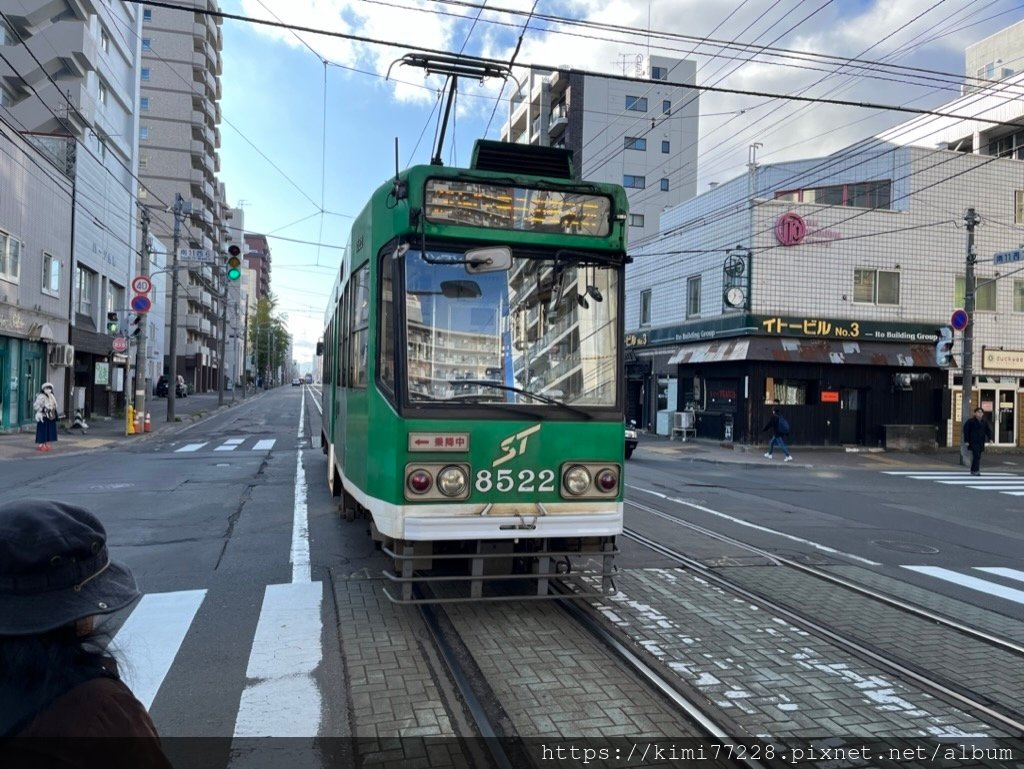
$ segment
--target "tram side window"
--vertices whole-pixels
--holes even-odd
[[[339,325],[337,350],[338,354],[337,367],[340,387],[349,387],[348,370],[349,331],[350,327],[348,310],[349,304],[349,292],[351,284],[349,284],[339,301],[338,314],[338,321]]]
[[[354,273],[350,285],[352,292],[351,298],[352,328],[350,348],[350,387],[366,388],[367,383],[367,355],[369,315],[369,272],[367,264]]]
[[[395,356],[394,341],[394,320],[393,297],[391,266],[392,262],[389,256],[384,256],[380,264],[381,288],[380,307],[380,322],[377,335],[379,355],[378,368],[382,385],[391,393],[395,392],[394,367]]]
[[[324,356],[322,362],[322,369],[321,376],[323,385],[328,385],[333,384],[334,379],[333,374],[334,350],[330,342],[334,337],[333,332],[336,320],[332,320],[325,330],[324,339]]]

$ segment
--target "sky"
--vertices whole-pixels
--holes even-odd
[[[515,64],[554,67],[566,65],[596,73],[622,74],[624,62],[646,53],[696,60],[698,85],[752,92],[752,96],[702,91],[700,98],[698,192],[744,173],[754,142],[759,164],[822,156],[907,120],[912,115],[885,109],[798,103],[773,96],[796,94],[880,105],[936,108],[959,95],[958,86],[876,66],[838,67],[835,56],[962,75],[965,47],[1024,19],[1024,6],[1003,0],[731,0],[715,4],[694,0],[223,0],[223,12],[363,38],[354,40],[231,20],[223,21],[221,177],[231,206],[244,208],[246,230],[268,235],[272,252],[271,290],[291,332],[300,372],[311,371],[315,345],[322,331],[325,308],[353,218],[378,186],[395,173],[395,139],[400,167],[429,162],[433,153],[442,79],[394,62],[416,47],[509,60],[522,38]],[[496,80],[483,83],[460,81],[460,95],[442,155],[445,165],[466,164],[476,138],[498,139],[513,85]]]

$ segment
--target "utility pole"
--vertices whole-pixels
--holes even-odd
[[[146,397],[146,383],[145,379],[146,365],[147,324],[148,314],[143,314],[139,325],[140,331],[136,341],[137,345],[136,352],[134,404],[137,418],[145,419]],[[148,278],[150,274],[150,256],[149,233],[150,215],[147,208],[142,207],[141,219],[142,239],[140,256],[139,275]]]
[[[178,292],[177,259],[180,237],[181,216],[185,208],[184,198],[176,192],[173,210],[174,221],[171,276],[172,284],[171,296],[169,353],[170,369],[168,374],[167,407],[167,422],[174,422],[177,379],[177,359]]]
[[[962,371],[962,378],[960,420],[961,430],[971,415],[971,396],[973,389],[973,331],[975,322],[976,288],[975,266],[977,259],[974,238],[974,230],[980,219],[973,208],[968,208],[964,217],[967,231],[967,251],[966,255],[964,309],[967,314],[968,322],[963,332]],[[960,464],[966,464],[961,441]]]
[[[243,354],[242,358],[243,364],[243,371],[242,384],[243,382],[242,399],[246,397],[248,381],[247,369],[248,353],[248,295],[246,296],[243,341]]]
[[[221,309],[219,343],[218,382],[218,406],[224,406],[224,386],[225,372],[227,368],[225,358],[225,345],[227,306],[229,291],[226,267],[220,266],[217,272],[220,277],[220,282],[224,292],[221,298]]]

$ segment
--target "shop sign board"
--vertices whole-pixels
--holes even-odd
[[[982,369],[990,370],[1024,371],[1024,350],[1009,350],[996,348],[982,347]]]

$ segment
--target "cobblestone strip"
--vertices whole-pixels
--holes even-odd
[[[599,646],[556,606],[546,602],[515,604],[457,605],[445,609],[520,737],[588,738],[694,736],[694,730],[631,671],[611,662],[609,651]]]
[[[962,623],[974,626],[991,634],[1009,639],[1024,644],[1024,622],[940,594],[871,570],[855,566],[832,566],[827,569],[849,580],[919,605],[932,611],[958,620]]]
[[[796,608],[854,638],[862,640],[973,691],[981,693],[1009,710],[1021,711],[1024,686],[1024,667],[1019,656],[965,636],[958,632],[791,569],[767,567],[723,570],[728,577],[765,594],[780,597],[787,605]],[[932,595],[928,608],[970,624],[964,604]],[[916,601],[914,594],[927,592],[890,580],[884,591]],[[979,614],[984,610],[974,609],[970,614]],[[851,580],[859,581],[859,577],[851,575]]]
[[[381,581],[361,578],[347,579],[336,574],[334,584],[342,651],[347,671],[352,730],[356,737],[361,766],[409,766],[454,767],[465,765],[447,712],[444,700],[435,683],[418,639],[415,625],[419,617],[416,608],[393,605],[383,594]]]
[[[967,714],[880,671],[783,620],[684,571],[669,569],[625,571],[617,580],[620,593],[605,599],[590,599],[591,605],[641,646],[732,717],[752,736],[765,739],[797,737],[875,738],[879,737],[964,738],[1002,736],[998,731]],[[822,596],[808,595],[804,601],[821,602]]]

